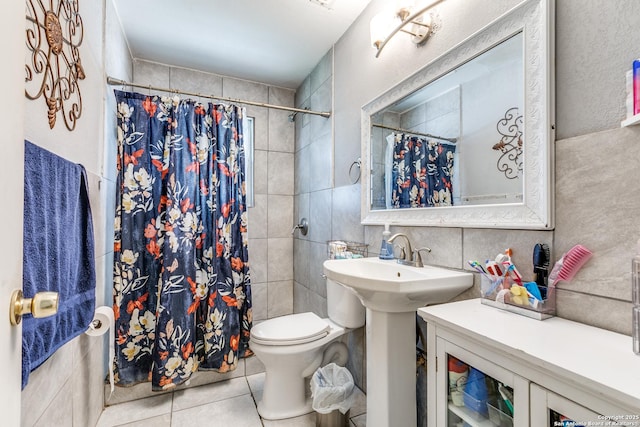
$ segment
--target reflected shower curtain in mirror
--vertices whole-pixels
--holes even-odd
[[[394,133],[394,139],[391,196],[391,208],[411,208],[441,206],[449,206],[453,205],[452,196],[452,180],[454,162],[455,146],[400,133]]]
[[[151,380],[153,390],[169,389],[186,381],[197,369],[225,371],[236,369],[238,359],[251,354],[248,345],[252,320],[251,297],[247,245],[247,219],[245,199],[243,129],[244,109],[235,106],[197,103],[193,101],[115,91],[117,100],[118,162],[114,260],[114,300],[116,351],[114,367],[118,384],[124,386]]]

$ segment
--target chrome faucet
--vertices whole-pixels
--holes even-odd
[[[405,247],[402,247],[401,257],[397,259],[398,263],[405,265],[417,267],[424,267],[421,254],[422,251],[431,252],[431,249],[427,247],[423,247],[418,249],[412,249],[411,243],[407,235],[403,233],[396,233],[388,239],[388,242],[391,243],[398,237],[403,237],[406,243]]]

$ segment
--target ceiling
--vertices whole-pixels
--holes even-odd
[[[366,6],[370,0],[134,0],[113,0],[134,58],[199,70],[293,89],[297,88],[331,47],[337,41]]]

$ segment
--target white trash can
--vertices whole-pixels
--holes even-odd
[[[354,383],[353,377],[347,368],[338,366],[334,362],[322,367],[318,368],[311,378],[312,407],[316,412],[316,427],[349,427],[349,410],[352,404]]]

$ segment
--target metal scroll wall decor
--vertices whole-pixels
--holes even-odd
[[[82,99],[78,81],[85,79],[85,74],[81,61],[79,50],[84,35],[83,22],[79,12],[79,0],[26,0],[26,43],[28,51],[26,63],[25,94],[28,99],[35,100],[43,96],[47,105],[49,126],[52,130],[56,123],[57,113],[61,112],[66,127],[72,132],[82,113]]]
[[[523,148],[522,132],[523,126],[523,116],[519,114],[517,106],[507,110],[503,118],[498,121],[496,126],[497,130],[501,137],[498,143],[491,148],[502,153],[497,162],[497,167],[499,171],[504,173],[507,179],[516,179],[522,174],[523,166],[522,152]]]

